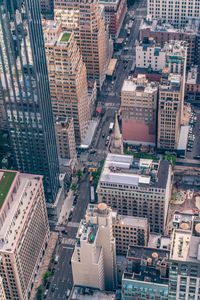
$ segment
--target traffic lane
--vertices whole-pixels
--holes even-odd
[[[53,277],[52,278],[52,283],[50,286],[49,293],[47,299],[52,300],[59,300],[66,299],[66,295],[67,289],[71,290],[73,285],[73,281],[71,265],[71,259],[73,252],[73,247],[68,247],[62,246],[59,258],[58,263],[55,268],[55,272]],[[55,290],[54,292],[51,291],[52,285],[56,285]]]
[[[106,113],[106,117],[102,127],[101,130],[101,134],[100,132],[99,139],[97,145],[97,149],[99,149],[103,150],[107,149],[107,146],[105,145],[106,141],[106,137],[109,136],[109,126],[110,122],[114,122],[115,116],[115,110],[108,109]],[[105,134],[104,138],[102,137],[103,133]]]
[[[196,113],[196,115],[197,119],[196,124],[193,128],[192,134],[196,135],[195,136],[195,140],[193,145],[192,150],[191,152],[187,152],[187,158],[192,159],[194,158],[194,156],[200,155],[200,138],[199,140],[200,132],[199,128],[200,124],[200,113]]]
[[[85,179],[80,182],[79,191],[79,195],[77,201],[77,203],[72,214],[72,222],[80,222],[81,219],[84,218],[86,208],[89,202],[89,184],[90,186],[89,179],[90,175],[88,173],[85,178]]]

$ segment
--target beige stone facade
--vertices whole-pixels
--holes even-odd
[[[77,241],[72,258],[72,269],[74,284],[87,287],[94,287],[100,289],[112,290],[115,289],[116,283],[116,248],[115,241],[112,230],[112,210],[104,203],[98,204],[100,205],[89,204],[86,213],[86,220],[81,221],[77,234]]]
[[[45,45],[47,60],[51,95],[53,112],[55,116],[66,117],[68,116],[73,118],[76,143],[80,144],[84,136],[90,117],[87,82],[86,67],[82,60],[80,52],[74,37],[74,32],[62,31],[60,27],[60,23],[52,21],[48,21],[44,23],[43,29],[44,31]],[[54,29],[57,32],[53,32]]]
[[[145,159],[134,159],[133,156],[127,155],[118,155],[109,153],[105,161],[97,188],[98,202],[102,202],[106,203],[115,211],[122,215],[148,218],[151,232],[156,232],[163,233],[165,227],[169,201],[171,196],[171,167],[168,161],[163,160],[161,161],[156,161]]]
[[[76,145],[75,141],[74,128],[73,119],[69,117],[57,117],[55,123],[56,143],[57,141],[58,156],[61,158],[66,159],[70,159],[75,160],[76,158]]]
[[[175,74],[170,74],[167,80],[163,81],[160,85],[159,90],[159,98],[158,121],[157,145],[158,149],[172,150],[176,150],[178,145],[181,125],[181,114],[183,107],[183,99],[184,89],[182,76],[178,74],[174,75]]]
[[[113,220],[112,224],[113,228],[113,236],[115,237],[116,243],[116,253],[120,255],[126,255],[129,245],[143,246],[147,246],[149,237],[149,226],[147,218],[143,218],[127,216],[118,215],[117,213],[113,212]]]
[[[26,174],[20,174],[20,172],[0,170],[0,192],[1,196],[0,219],[0,275],[3,280],[3,285],[6,297],[7,300],[11,300],[15,299],[24,300],[29,299],[34,282],[38,273],[42,257],[44,254],[49,238],[49,227],[44,192],[42,180],[42,176]],[[8,191],[6,191],[3,187],[7,181]]]
[[[83,60],[86,65],[88,78],[97,79],[97,86],[101,87],[105,78],[106,66],[106,37],[104,19],[103,21],[101,8],[96,0],[86,0],[72,1],[66,0],[68,1],[55,0],[54,15],[56,21],[62,21],[62,26],[66,29],[73,29],[74,31],[76,40],[82,54]]]
[[[0,276],[0,299],[2,300],[6,300],[6,298],[4,290],[2,278]]]

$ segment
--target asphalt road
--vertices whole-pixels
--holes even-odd
[[[124,79],[128,77],[134,60],[135,60],[135,51],[134,53],[135,42],[139,35],[139,28],[141,20],[141,16],[144,16],[146,12],[144,8],[146,4],[146,0],[134,2],[134,5],[131,9],[135,11],[135,19],[129,38],[128,44],[129,48],[128,55],[130,59],[126,60],[127,52],[125,55],[122,50],[121,60],[119,60],[116,72],[116,78],[114,82],[106,80],[101,93],[98,97],[98,101],[102,102],[106,108],[106,114],[97,135],[98,140],[96,142],[96,153],[88,155],[88,165],[94,163],[100,162],[106,155],[108,148],[105,144],[106,138],[109,134],[109,126],[110,122],[114,122],[115,117],[115,113],[118,109],[120,105],[120,95],[122,86]],[[58,250],[59,258],[58,263],[55,267],[55,272],[51,279],[51,283],[48,294],[47,299],[52,300],[59,300],[66,299],[67,290],[72,288],[73,282],[71,266],[70,262],[74,247],[76,234],[80,220],[84,217],[86,209],[90,199],[89,192],[90,185],[89,180],[89,176],[87,173],[80,183],[79,190],[79,195],[72,215],[72,219],[66,228],[67,234],[61,234],[60,239],[61,243]],[[129,19],[127,14],[119,37],[128,37],[124,28]],[[52,285],[55,285],[55,291],[51,292]],[[105,138],[101,137],[103,132],[105,133]]]
[[[200,155],[200,140],[199,138],[200,132],[199,128],[200,124],[200,112],[197,112],[196,114],[197,120],[196,124],[193,128],[193,130],[194,131],[191,133],[195,135],[195,139],[192,150],[191,152],[187,152],[187,153],[186,157],[190,159],[193,159],[195,156]]]

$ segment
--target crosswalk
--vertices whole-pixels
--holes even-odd
[[[79,227],[79,223],[73,222],[68,222],[68,226],[73,227],[77,227],[78,228]]]
[[[70,245],[74,246],[76,241],[76,239],[68,238],[63,237],[62,240],[62,244],[66,245]]]

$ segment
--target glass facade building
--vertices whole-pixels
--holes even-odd
[[[16,167],[20,172],[35,174],[44,175],[44,185],[47,202],[51,202],[55,201],[59,186],[59,167],[54,127],[47,68],[43,36],[39,0],[0,0],[0,68],[3,71],[0,78],[0,86],[2,91],[4,104],[8,126],[10,141]]]

